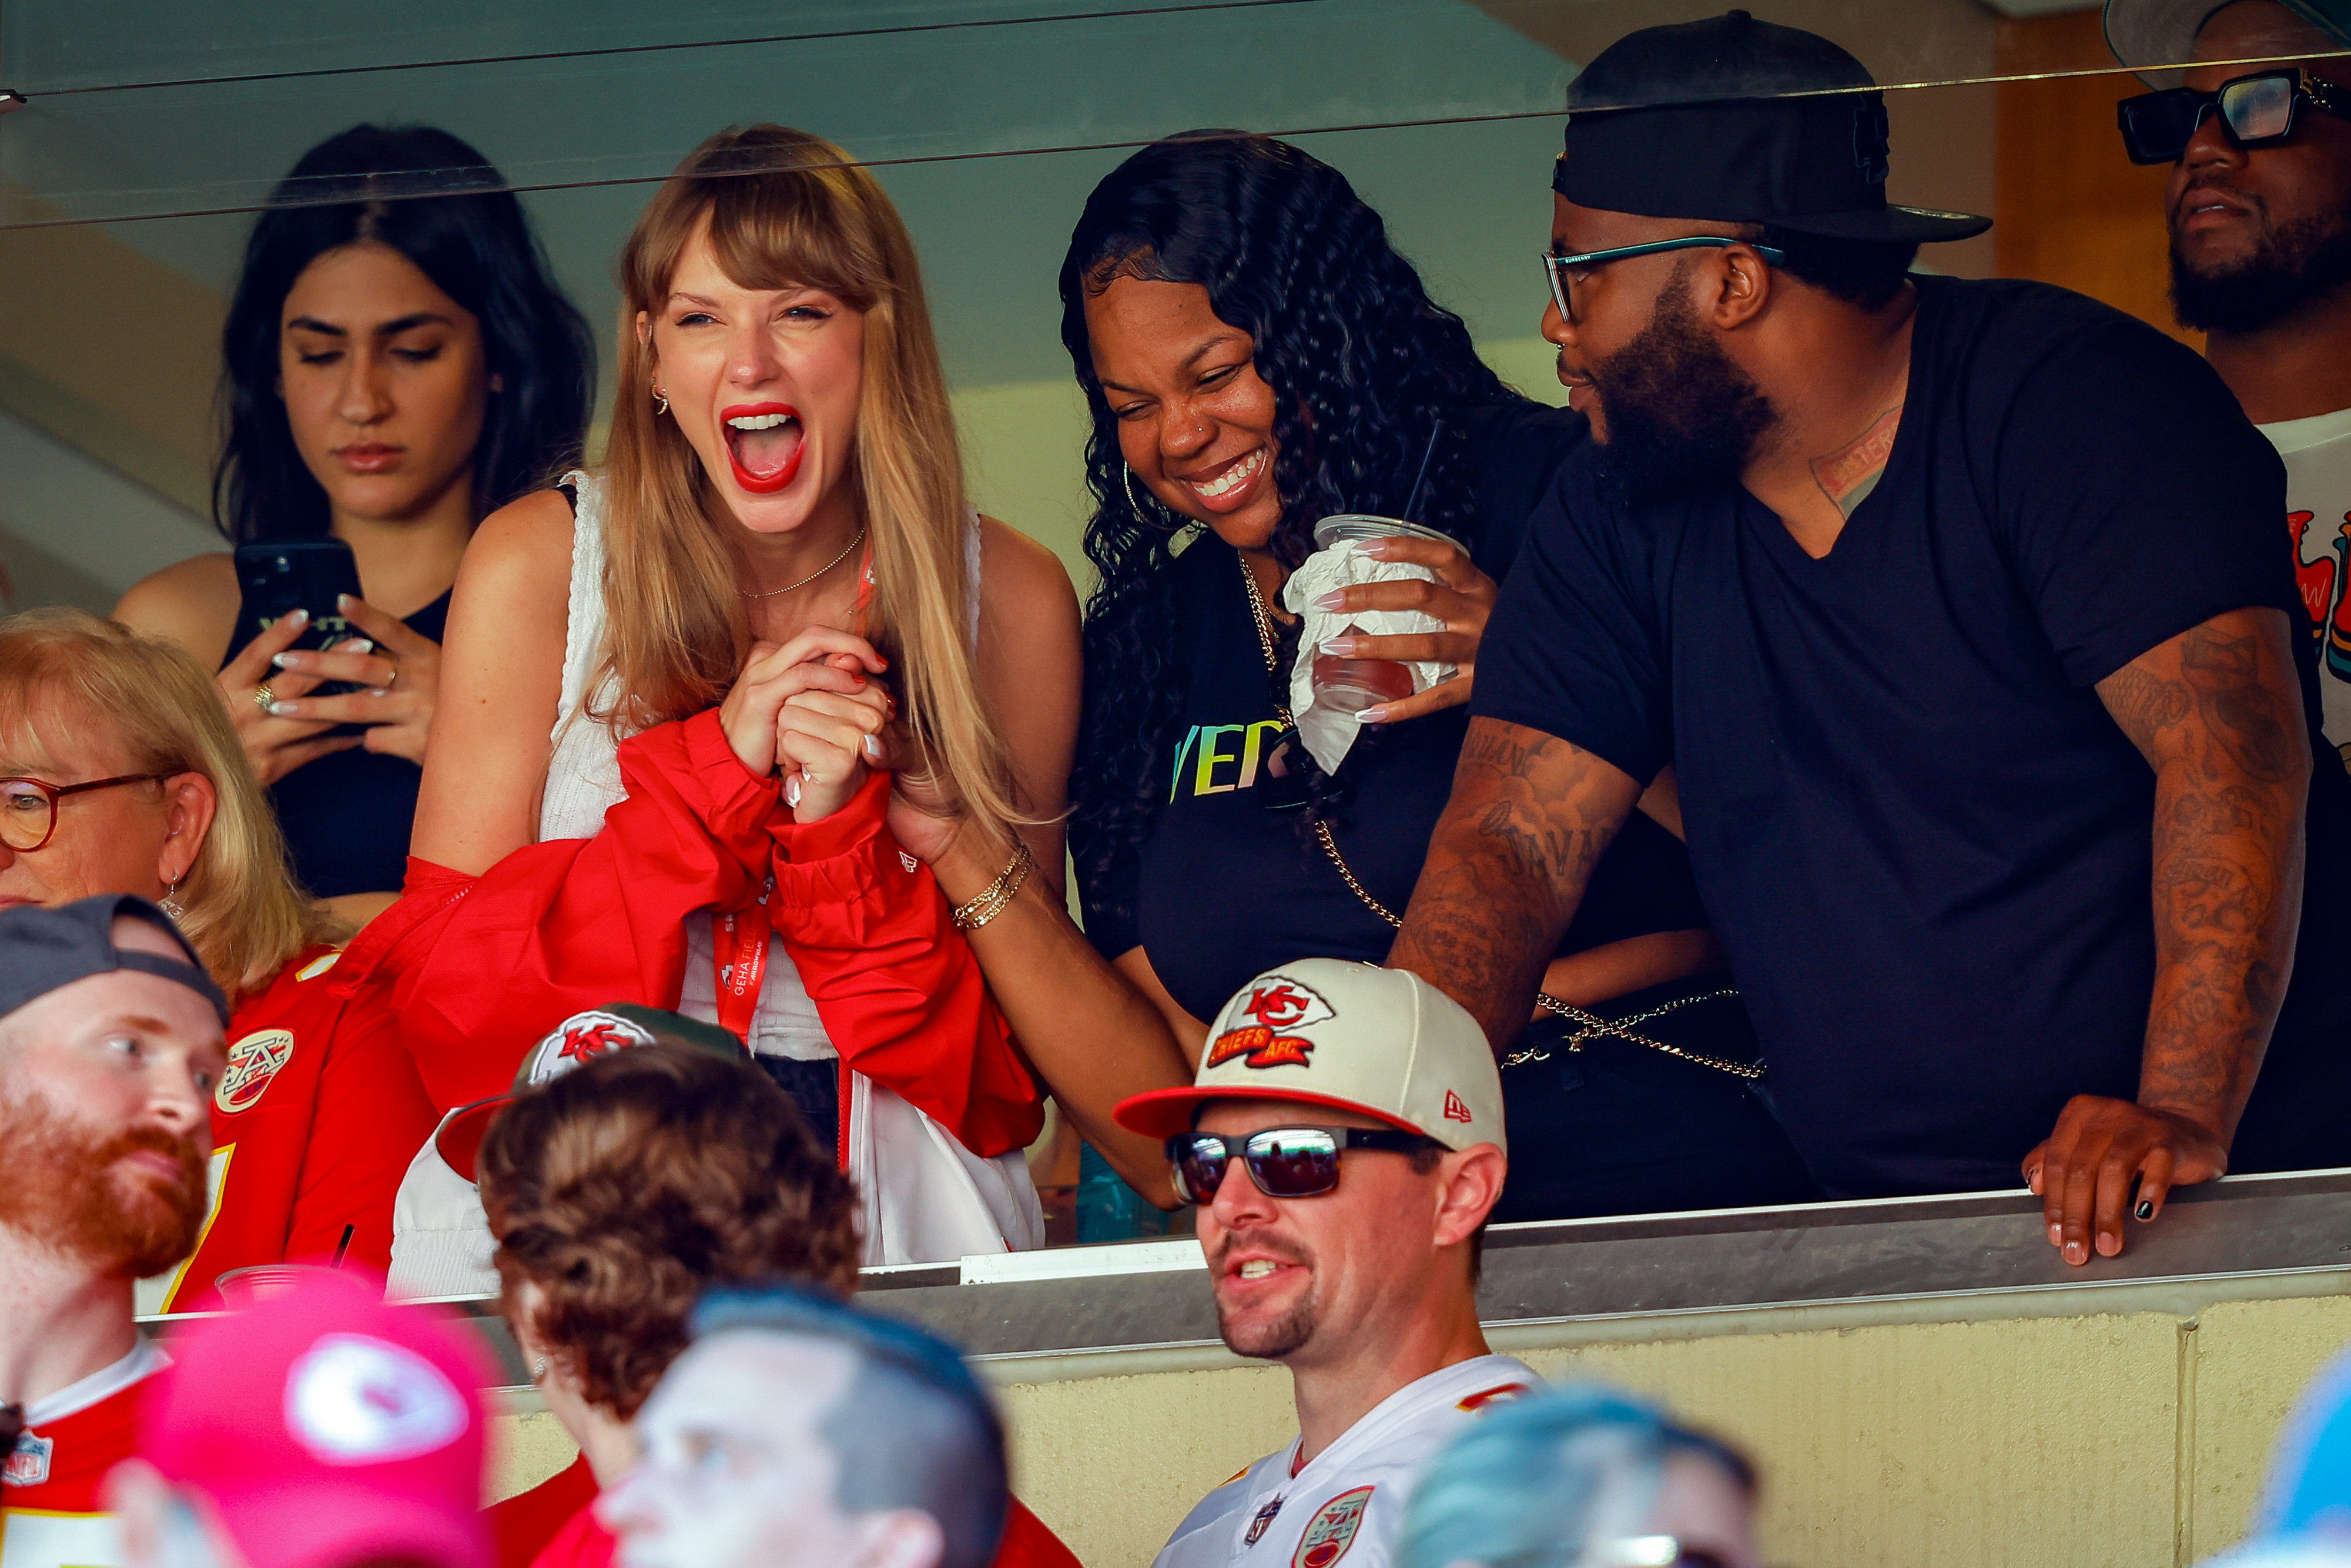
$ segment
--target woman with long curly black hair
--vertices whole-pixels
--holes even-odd
[[[1583,416],[1518,397],[1480,361],[1459,319],[1437,306],[1343,176],[1292,146],[1234,132],[1192,132],[1139,152],[1094,189],[1061,272],[1064,340],[1093,419],[1086,460],[1096,508],[1085,546],[1102,578],[1086,617],[1084,710],[1072,786],[1074,845],[1090,937],[1158,1008],[1196,1058],[1216,1009],[1249,977],[1298,956],[1384,959],[1450,788],[1483,622],[1524,528],[1561,461],[1586,437]],[[1698,903],[1668,783],[1612,846],[1544,983],[1548,1008],[1504,1056],[1513,1172],[1496,1218],[1530,1218],[1795,1201],[1812,1195],[1803,1169],[1754,1088],[1755,1044]],[[1403,517],[1419,485],[1411,520],[1461,541],[1385,539],[1382,558],[1426,567],[1434,580],[1359,584],[1317,604],[1343,612],[1418,608],[1444,626],[1427,635],[1334,638],[1320,653],[1458,664],[1458,678],[1365,711],[1366,730],[1333,776],[1322,775],[1288,728],[1287,695],[1298,626],[1280,607],[1286,579],[1311,550],[1316,519],[1342,512]]]

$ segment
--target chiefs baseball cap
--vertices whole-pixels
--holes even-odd
[[[251,1568],[325,1568],[373,1560],[412,1561],[430,1568],[490,1568],[496,1555],[479,1508],[485,1452],[484,1420],[473,1391],[487,1385],[488,1362],[454,1316],[435,1308],[386,1305],[380,1280],[363,1273],[317,1271],[249,1310],[196,1322],[172,1341],[172,1374],[148,1382],[139,1405],[139,1454],[172,1482],[205,1494]]]
[[[206,998],[225,1026],[230,1017],[226,1002],[194,950],[167,915],[146,900],[129,894],[104,894],[53,907],[21,905],[0,911],[0,1017],[12,1012],[44,995],[89,976],[125,969],[150,973],[187,986]],[[117,948],[111,936],[114,920],[126,916],[143,921],[169,936],[185,957],[183,962],[142,950]]]
[[[489,1126],[500,1111],[519,1094],[556,1080],[598,1058],[621,1050],[660,1044],[694,1050],[738,1062],[748,1059],[741,1040],[724,1029],[670,1011],[617,1001],[574,1014],[559,1023],[526,1053],[507,1092],[458,1108],[444,1119],[434,1139],[444,1161],[467,1182],[475,1181],[478,1150]]]
[[[2232,0],[2107,0],[2103,17],[2105,38],[2116,58],[2152,88],[2164,89],[2177,84],[2182,73],[2178,68],[2193,61],[2196,38],[2208,20]],[[2341,48],[2351,48],[2351,8],[2341,0],[2282,0],[2286,9],[2321,32]],[[2248,71],[2261,68],[2249,64],[2240,68]]]
[[[1215,1099],[1264,1099],[1324,1105],[1368,1114],[1458,1150],[1486,1142],[1507,1149],[1499,1072],[1482,1028],[1463,1008],[1409,971],[1329,958],[1308,958],[1261,974],[1228,999],[1214,1021],[1193,1086],[1136,1094],[1115,1106],[1114,1118],[1131,1131],[1163,1138],[1191,1129],[1200,1105]]]

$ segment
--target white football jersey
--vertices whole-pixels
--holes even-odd
[[[1490,1354],[1445,1368],[1401,1388],[1365,1415],[1313,1460],[1293,1473],[1301,1439],[1260,1459],[1212,1492],[1186,1516],[1155,1561],[1154,1568],[1332,1568],[1344,1558],[1348,1568],[1390,1568],[1410,1484],[1425,1463],[1486,1406],[1524,1396],[1543,1385],[1535,1372],[1515,1358]]]

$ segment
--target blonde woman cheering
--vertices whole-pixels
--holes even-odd
[[[711,138],[653,198],[619,267],[634,329],[626,336],[607,464],[488,518],[464,563],[450,619],[441,715],[426,765],[406,899],[365,936],[365,967],[389,976],[427,1085],[444,1106],[502,1090],[523,1049],[565,1015],[620,992],[725,1025],[744,1039],[860,1182],[868,1261],[915,1260],[1040,1244],[1041,1222],[1019,1151],[1038,1132],[1042,1097],[1022,1043],[1083,1131],[1101,1131],[1118,1095],[1187,1076],[1163,1026],[1086,1047],[999,1011],[966,941],[1029,882],[1057,888],[1081,677],[1076,600],[1049,551],[967,507],[951,414],[910,238],[880,186],[828,141],[761,125]],[[998,857],[978,886],[949,887],[892,837],[887,761],[904,766]],[[1072,990],[1121,986],[1099,963],[1066,977]],[[1155,1153],[1104,1134],[1123,1165],[1148,1170]]]

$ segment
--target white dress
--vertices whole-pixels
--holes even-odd
[[[862,1196],[867,1264],[943,1261],[967,1255],[1033,1249],[1044,1243],[1041,1208],[1022,1152],[982,1159],[964,1148],[947,1130],[890,1090],[852,1071],[844,1075],[849,1108],[845,1164]],[[569,475],[577,500],[561,698],[540,813],[539,839],[585,838],[601,831],[606,809],[623,798],[613,729],[586,714],[587,685],[598,660],[605,616],[601,482],[594,474]],[[779,936],[773,936],[748,1042],[756,1053],[817,1061],[839,1057]],[[679,1011],[703,1021],[717,1021],[716,968],[711,920],[698,914],[686,921],[687,956]],[[976,632],[980,540],[975,514],[967,555]]]

